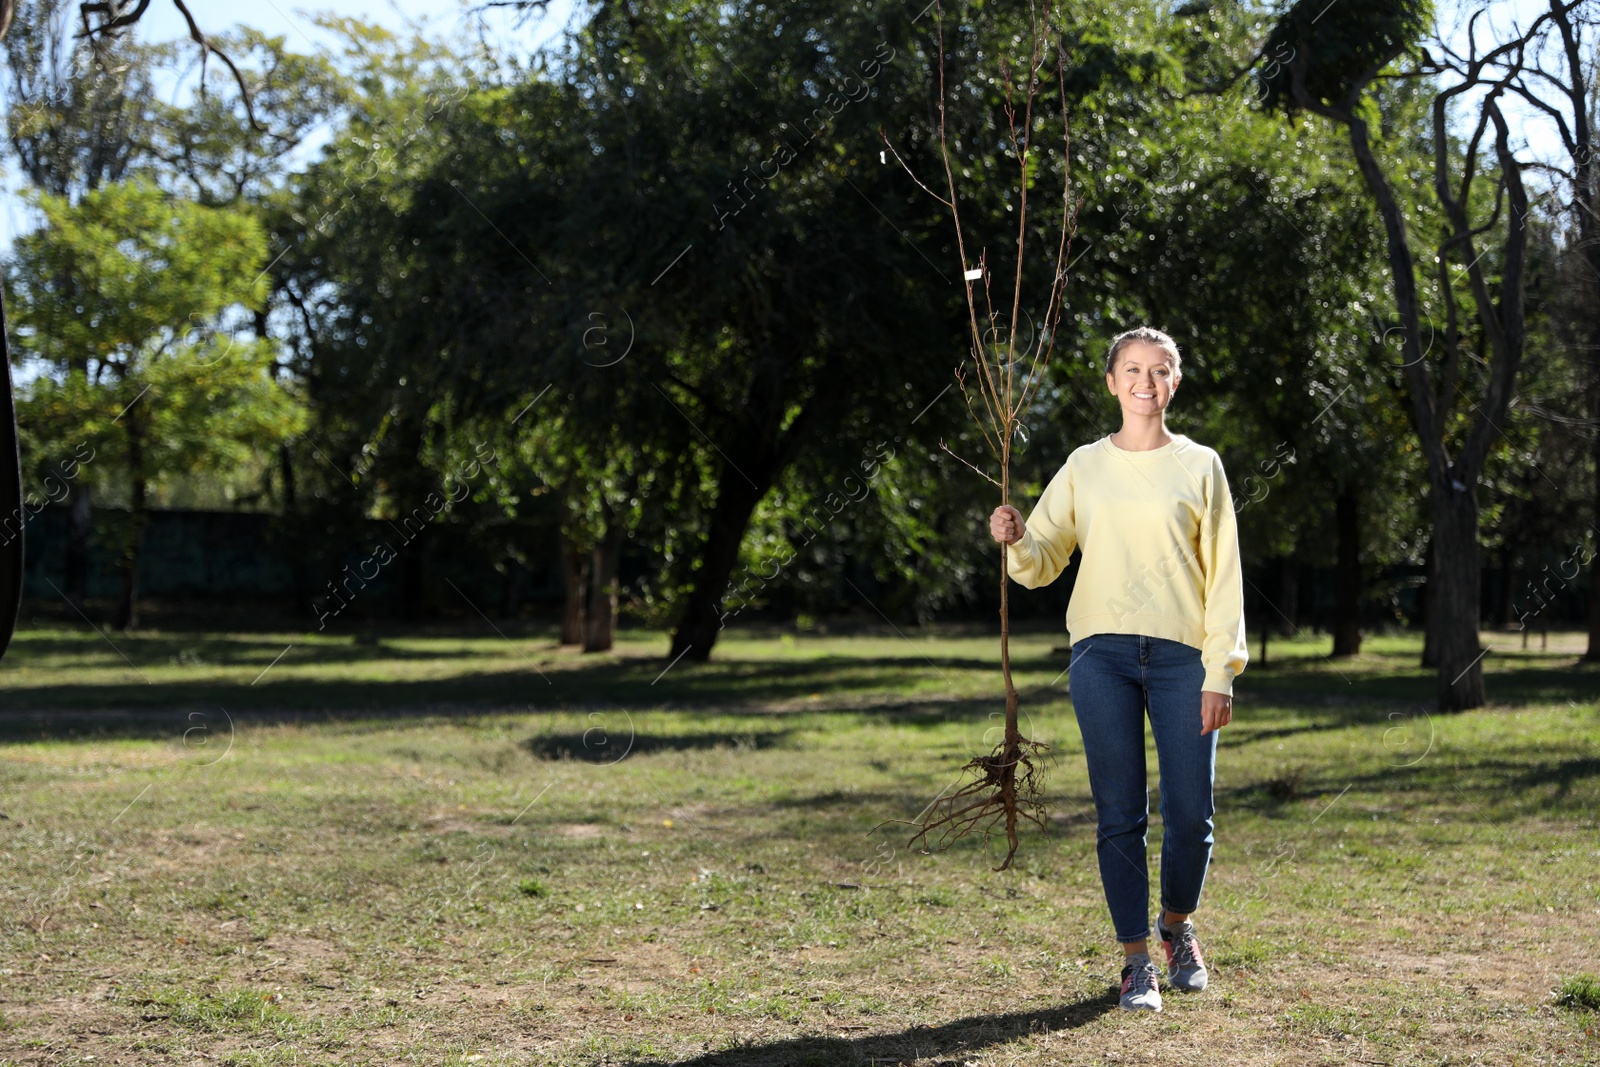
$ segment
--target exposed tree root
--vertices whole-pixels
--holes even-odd
[[[932,849],[943,850],[975,829],[986,839],[999,833],[994,827],[1003,821],[1008,850],[997,871],[1008,870],[1017,849],[1019,818],[1026,818],[1048,833],[1048,826],[1042,817],[1044,812],[1039,770],[1029,757],[1047,751],[1051,746],[1021,737],[1014,729],[1008,729],[1008,735],[990,754],[974,757],[961,770],[972,778],[956,792],[940,796],[923,813],[920,824],[905,820],[889,820],[920,826],[907,845],[928,853],[930,835],[938,835]]]

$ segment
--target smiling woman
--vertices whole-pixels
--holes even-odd
[[[1208,977],[1189,916],[1197,906],[1210,859],[1217,731],[1231,720],[1232,680],[1247,664],[1240,558],[1234,508],[1218,453],[1166,428],[1164,414],[1181,381],[1181,356],[1171,336],[1142,326],[1116,336],[1107,355],[1106,386],[1122,407],[1122,429],[1074,451],[1045,489],[1026,523],[1018,510],[1004,504],[990,516],[992,537],[1011,546],[1007,572],[1022,586],[1033,589],[1056,580],[1080,545],[1084,555],[1066,616],[1072,647],[1070,686],[1098,816],[1097,851],[1103,886],[1118,940],[1127,955],[1121,1002],[1123,1008],[1161,1010],[1157,972],[1147,953],[1149,886],[1145,857],[1148,818],[1143,718],[1148,713],[1158,753],[1163,827],[1159,932],[1167,955],[1169,983],[1183,990],[1204,990]]]

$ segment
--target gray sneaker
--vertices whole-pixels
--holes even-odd
[[[1127,961],[1122,973],[1120,1008],[1132,1010],[1152,1010],[1158,1012],[1162,1010],[1162,1002],[1158,987],[1158,970],[1147,954],[1139,953],[1127,957]]]
[[[1164,922],[1164,910],[1157,916],[1157,927],[1167,960],[1167,976],[1169,984],[1181,990],[1196,992],[1204,990],[1208,982],[1208,973],[1203,960],[1200,944],[1194,932],[1193,923],[1187,920],[1168,926]]]

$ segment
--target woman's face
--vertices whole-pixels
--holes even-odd
[[[1151,415],[1160,413],[1166,408],[1177,386],[1173,376],[1170,356],[1159,346],[1137,340],[1125,346],[1118,354],[1113,371],[1106,378],[1108,389],[1118,399],[1125,414]]]

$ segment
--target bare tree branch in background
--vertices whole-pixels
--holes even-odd
[[[136,24],[148,9],[150,0],[138,0],[130,11],[126,3],[119,0],[94,0],[80,4],[80,10],[83,26],[80,36],[95,42],[114,36],[123,30]],[[250,87],[244,75],[229,55],[201,30],[184,0],[171,0],[184,19],[192,41],[199,46],[202,60],[201,93],[205,91],[204,67],[208,57],[214,55],[229,69],[237,85],[251,126],[259,132],[266,132],[255,116]],[[100,16],[104,21],[94,22],[90,16]]]

